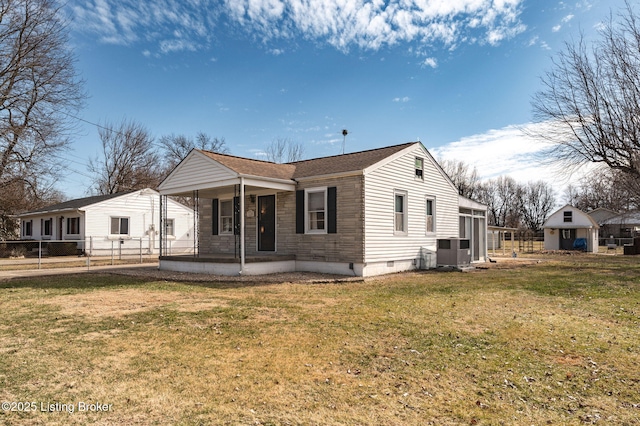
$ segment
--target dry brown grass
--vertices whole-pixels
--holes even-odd
[[[559,257],[542,262],[532,261],[471,273],[420,273],[395,275],[358,284],[280,284],[233,286],[223,283],[173,283],[116,276],[90,275],[1,283],[0,294],[0,400],[79,404],[80,400],[113,404],[107,413],[0,412],[0,423],[9,424],[405,424],[637,424],[640,413],[640,267],[636,258],[583,256]]]

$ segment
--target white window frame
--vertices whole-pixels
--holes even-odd
[[[67,217],[66,230],[66,235],[80,235],[80,217]],[[70,225],[72,220],[78,221],[77,222],[77,228],[78,232],[73,233],[69,231]]]
[[[328,207],[327,203],[328,199],[328,194],[327,187],[317,187],[315,188],[311,188],[305,189],[305,204],[304,208],[305,214],[305,232],[308,234],[327,234],[328,222]],[[309,209],[309,195],[317,193],[322,193],[324,201],[323,210],[311,211]],[[322,211],[323,217],[323,229],[316,228],[312,229],[311,227],[312,223],[311,217],[312,213],[318,213]],[[316,217],[315,222],[320,222]]]
[[[436,222],[436,197],[432,196],[426,196],[425,199],[425,234],[429,235],[437,233]],[[431,215],[428,214],[428,206],[431,202]],[[431,217],[431,230],[429,230],[429,217]]]
[[[394,235],[399,235],[404,236],[408,235],[408,195],[407,191],[398,190],[394,190],[393,203],[393,225]],[[396,212],[397,198],[398,196],[403,196],[402,208],[402,212]],[[402,217],[402,229],[398,231],[398,217]],[[397,216],[400,214],[402,216]]]
[[[171,218],[167,218],[164,220],[165,226],[165,234],[168,238],[169,237],[175,236],[175,219]]]
[[[415,178],[420,180],[424,180],[424,167],[425,159],[422,157],[418,157],[416,156],[414,160],[414,168]],[[421,168],[417,168],[417,163],[419,159],[421,163]]]
[[[53,233],[53,218],[49,218],[47,219],[41,219],[41,236],[46,237],[52,237]],[[47,225],[46,227],[47,221],[49,224],[49,229],[47,234],[46,231]]]
[[[130,217],[120,216],[111,216],[109,225],[110,229],[109,228],[110,235],[119,235],[117,236],[126,235],[126,236],[130,235],[131,229],[131,224]],[[122,222],[123,218],[127,220],[127,233],[122,233]],[[113,223],[113,219],[118,220],[118,232],[114,234]]]
[[[233,199],[221,199],[219,202],[219,235],[234,235],[234,203]],[[231,215],[223,215],[223,203],[230,203],[230,209]],[[223,225],[225,219],[229,219],[231,225],[230,230],[226,230]]]
[[[29,220],[27,221],[23,221],[23,229],[22,233],[24,237],[29,236],[29,237],[33,236],[33,220]],[[27,231],[27,224],[29,229]]]

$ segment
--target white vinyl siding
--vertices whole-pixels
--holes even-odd
[[[191,155],[186,158],[172,173],[169,178],[160,186],[163,191],[168,191],[172,189],[188,188],[188,192],[204,187],[209,187],[211,182],[237,178],[237,174],[231,172],[228,169],[201,153],[194,151]]]
[[[365,262],[400,260],[418,258],[422,246],[436,251],[436,239],[458,237],[458,192],[447,177],[445,177],[430,155],[419,145],[415,145],[364,176],[365,219]],[[394,188],[400,188],[407,193],[407,235],[395,234]],[[425,202],[427,197],[437,199],[437,213],[435,217],[435,233],[426,233]],[[424,158],[424,180],[416,179],[415,168],[416,158]]]

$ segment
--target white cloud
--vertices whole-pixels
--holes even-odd
[[[400,43],[418,42],[424,44],[440,43],[449,48],[465,43],[477,42],[495,44],[523,32],[526,28],[519,20],[523,0],[466,0],[444,1],[412,0],[205,0],[180,1],[176,0],[157,0],[153,2],[142,2],[135,0],[71,0],[69,8],[80,31],[95,33],[101,42],[128,45],[140,42],[152,42],[157,44],[162,52],[198,49],[209,45],[219,23],[224,21],[265,42],[286,39],[304,38],[329,44],[340,50],[347,51],[352,47],[373,50]]]
[[[423,62],[423,66],[427,66],[433,68],[437,68],[438,64],[436,59],[432,57],[427,57]]]
[[[524,130],[533,131],[540,126],[547,126],[543,123],[537,124],[530,123],[520,126],[515,125],[466,137],[459,140],[430,150],[436,158],[444,160],[458,160],[476,168],[481,179],[492,179],[502,175],[507,175],[522,183],[541,180],[549,183],[560,197],[568,182],[575,182],[581,175],[580,170],[571,176],[564,174],[554,166],[541,161],[540,156],[549,145],[530,136]]]
[[[405,103],[410,101],[410,98],[406,96],[401,98],[399,97],[397,97],[393,99],[393,102],[400,102]]]

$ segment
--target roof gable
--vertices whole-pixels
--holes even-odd
[[[600,227],[591,216],[577,208],[567,204],[550,215],[544,223],[543,228],[594,228],[598,229]],[[564,222],[564,212],[568,211],[572,211],[572,218],[571,222]]]

